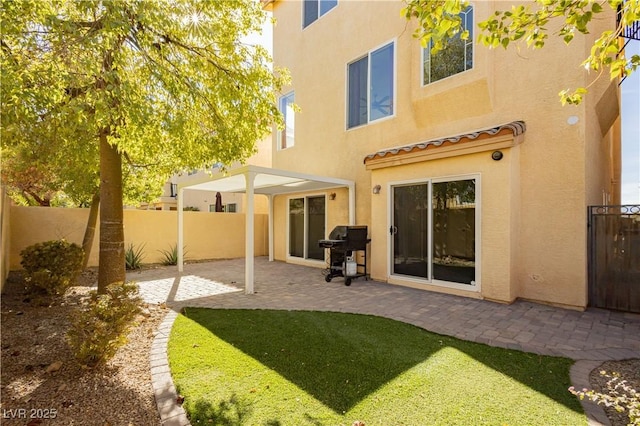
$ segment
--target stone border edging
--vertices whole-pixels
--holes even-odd
[[[177,402],[177,392],[172,379],[168,363],[167,350],[169,335],[174,322],[179,313],[171,309],[157,329],[150,351],[150,368],[152,380],[152,386],[159,415],[160,415],[162,425],[173,426],[191,426],[184,409]]]
[[[570,370],[570,381],[576,390],[580,390],[584,388],[591,388],[589,378],[591,371],[601,365],[604,361],[577,360],[572,366]],[[587,418],[588,426],[610,426],[611,424],[602,407],[587,399],[582,399],[580,402]]]

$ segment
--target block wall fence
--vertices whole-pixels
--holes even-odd
[[[0,206],[2,221],[2,253],[0,261],[0,272],[3,284],[8,270],[20,270],[20,252],[26,247],[39,242],[57,239],[63,239],[81,245],[87,223],[89,208],[62,208],[10,206],[5,197]],[[184,216],[184,244],[186,261],[195,260],[236,258],[245,256],[245,213],[218,213],[185,211]],[[144,257],[141,263],[160,263],[163,257],[161,250],[168,250],[177,244],[178,226],[177,211],[124,210],[125,249],[131,244],[136,248],[141,247]],[[256,214],[254,246],[256,256],[268,255],[268,214]],[[99,219],[89,260],[89,266],[98,266],[99,236]]]

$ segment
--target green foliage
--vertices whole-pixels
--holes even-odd
[[[126,343],[126,335],[136,316],[140,311],[141,300],[137,294],[137,286],[133,283],[115,283],[107,286],[105,295],[93,291],[86,307],[72,314],[71,326],[67,334],[67,340],[76,358],[82,366],[95,367],[107,361],[116,353],[117,349]]]
[[[52,240],[30,246],[21,251],[22,258],[21,263],[26,272],[25,282],[30,293],[51,296],[57,296],[63,294],[75,281],[81,271],[84,253],[81,247],[76,244],[61,240]]]
[[[271,130],[272,123],[282,123],[276,104],[277,91],[288,82],[287,72],[280,69],[270,70],[271,57],[263,47],[244,43],[243,38],[251,32],[258,32],[265,15],[258,1],[211,1],[194,3],[186,0],[164,3],[128,0],[83,2],[47,0],[16,0],[4,3],[0,10],[2,85],[1,102],[3,146],[23,143],[30,148],[52,145],[62,153],[48,160],[57,173],[80,180],[83,169],[95,177],[98,169],[97,135],[106,131],[110,143],[124,156],[123,173],[126,199],[145,201],[157,196],[168,176],[177,171],[199,169],[216,162],[227,164],[245,160],[254,153],[255,143]]]
[[[580,391],[575,390],[573,386],[569,388],[569,392],[579,397],[580,400],[587,399],[594,402],[599,405],[603,405],[607,407],[612,407],[619,412],[627,412],[629,417],[629,425],[640,426],[640,390],[635,389],[628,384],[625,380],[621,380],[619,374],[614,372],[610,374],[605,371],[601,371],[600,374],[608,379],[606,386],[606,390],[602,392],[597,392],[593,390],[584,389]]]
[[[256,142],[271,131],[273,125],[284,126],[277,105],[277,94],[288,82],[288,74],[282,69],[271,69],[271,58],[265,48],[244,42],[246,35],[259,31],[266,14],[259,1],[202,1],[180,0],[164,2],[131,0],[108,1],[13,0],[2,2],[0,9],[0,87],[0,139],[2,147],[23,145],[30,150],[50,143],[61,155],[50,157],[54,172],[61,180],[87,183],[91,190],[81,192],[89,199],[95,192],[97,175],[103,179],[100,185],[103,195],[100,216],[103,225],[120,208],[121,202],[148,201],[160,195],[164,182],[172,173],[197,169],[216,163],[230,164],[247,160],[255,151]],[[124,273],[122,256],[101,249],[99,286],[118,280]],[[125,243],[121,225],[115,220],[114,233],[101,233],[102,247]],[[123,179],[113,179],[121,172]]]
[[[177,244],[173,244],[168,250],[162,249],[158,251],[162,254],[162,259],[161,264],[168,266],[173,265],[177,265],[178,259],[178,255]],[[186,252],[183,247],[183,254],[186,258]]]
[[[125,265],[127,270],[132,270],[141,269],[142,261],[145,257],[143,250],[144,250],[145,244],[140,245],[136,248],[132,242],[125,251]]]
[[[553,33],[568,44],[573,40],[576,33],[589,34],[589,26],[598,14],[605,12],[603,4],[607,3],[609,12],[616,11],[620,7],[620,26],[610,31],[604,31],[594,43],[588,56],[581,64],[585,69],[599,71],[603,68],[608,68],[611,80],[633,73],[640,65],[640,55],[633,55],[631,59],[619,54],[619,37],[624,27],[640,20],[640,0],[612,0],[600,3],[587,0],[538,0],[520,5],[513,5],[510,10],[496,12],[492,16],[477,25],[480,29],[478,41],[488,47],[495,48],[501,46],[506,49],[512,42],[525,42],[527,47],[543,48],[549,36],[547,25],[552,22],[559,23],[560,28]],[[425,47],[429,41],[433,42],[432,53],[447,47],[447,40],[452,39],[461,32],[460,20],[455,16],[470,3],[466,0],[406,0],[406,6],[401,13],[408,19],[417,18],[419,25],[414,34]],[[559,94],[562,104],[579,104],[587,91],[584,87],[573,90],[562,90]]]
[[[183,211],[200,211],[200,209],[198,207],[194,206],[185,206],[187,207],[183,207]]]

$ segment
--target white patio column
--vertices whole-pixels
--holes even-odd
[[[184,225],[183,221],[184,217],[183,208],[183,199],[184,189],[179,187],[177,198],[178,220],[177,257],[178,271],[183,273],[184,267],[184,254],[183,250],[184,244]]]
[[[254,180],[257,173],[249,171],[245,173],[246,187],[246,206],[245,245],[245,294],[254,294]]]
[[[269,261],[272,262],[274,261],[274,236],[273,232],[274,226],[274,198],[273,194],[269,194],[268,197],[268,239]]]
[[[354,183],[350,183],[348,187],[349,203],[349,225],[355,225],[356,223],[355,199],[355,185]]]

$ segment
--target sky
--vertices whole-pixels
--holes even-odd
[[[640,68],[621,84],[622,134],[622,153],[621,200],[622,204],[640,204]],[[272,31],[271,16],[270,12],[263,26],[261,35],[255,34],[247,38],[247,42],[263,45],[272,53]],[[636,54],[640,54],[640,41],[631,40],[627,46],[627,57]]]
[[[640,204],[640,68],[635,73],[625,79],[621,85],[622,101],[622,174],[621,180],[622,188],[621,204]],[[640,54],[640,41],[635,40],[631,40],[626,48],[626,56],[629,57],[633,54]]]

